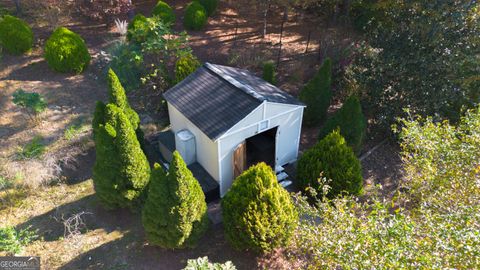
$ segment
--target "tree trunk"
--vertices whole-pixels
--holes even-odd
[[[282,41],[283,35],[284,25],[288,18],[288,7],[285,7],[281,25],[280,33],[279,48],[277,59],[277,69],[278,67],[280,62],[282,46]]]
[[[267,18],[268,12],[270,8],[270,2],[267,0],[265,0],[265,5],[263,13],[263,25],[262,38],[265,39],[267,32]]]
[[[20,0],[13,0],[13,1],[15,4],[16,8],[16,12],[17,14],[21,14],[22,12],[21,6],[20,4]]]

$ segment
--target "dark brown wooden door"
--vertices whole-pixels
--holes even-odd
[[[234,179],[238,177],[246,168],[246,146],[245,142],[241,142],[234,150],[233,157],[233,165]]]

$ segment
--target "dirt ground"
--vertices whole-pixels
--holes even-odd
[[[34,50],[26,56],[4,56],[0,63],[0,174],[17,180],[20,184],[15,188],[0,191],[0,227],[11,226],[35,229],[41,238],[26,247],[22,255],[40,255],[44,269],[180,269],[184,267],[187,259],[208,256],[212,261],[221,262],[230,260],[240,269],[258,269],[263,258],[254,254],[233,250],[225,241],[221,224],[211,227],[196,249],[184,250],[166,250],[150,246],[145,242],[139,216],[123,210],[105,211],[95,199],[91,178],[91,172],[95,157],[90,131],[90,124],[95,102],[106,98],[106,85],[100,59],[101,53],[118,37],[113,28],[80,17],[72,11],[59,19],[60,23],[80,34],[86,40],[93,62],[84,73],[77,75],[59,74],[50,70],[42,56],[42,47],[52,28],[41,20],[25,18],[32,24],[36,42]],[[276,60],[278,55],[281,14],[280,10],[272,10],[268,17],[267,37],[261,38],[261,20],[259,12],[235,8],[236,1],[221,1],[218,12],[211,18],[205,30],[189,32],[191,46],[200,60],[246,68],[261,74],[260,63],[266,60]],[[340,26],[328,27],[318,18],[297,15],[292,11],[285,26],[279,69],[279,86],[295,95],[313,73],[321,57],[335,52],[334,48],[346,46],[352,39],[351,31]],[[384,184],[387,195],[401,175],[398,147],[393,143],[386,143],[362,162],[366,184]],[[49,107],[41,116],[41,120],[35,123],[27,120],[24,115],[11,101],[11,94],[19,88],[44,94]],[[40,136],[48,149],[41,159],[18,160],[18,149],[36,137]],[[149,133],[162,128],[165,120],[158,115],[147,110],[134,98],[132,104],[139,112]],[[69,235],[64,232],[64,223],[69,217],[83,212],[84,225],[80,234]],[[317,128],[307,128],[302,131],[301,150],[306,149],[316,141]],[[169,2],[175,9],[177,16],[176,30],[182,30],[182,16],[187,0]],[[156,1],[134,1],[137,11],[148,15]],[[364,152],[379,143],[383,138],[368,138]],[[81,127],[72,138],[67,138],[65,131],[72,126]],[[58,180],[50,184],[45,184],[52,176]],[[334,40],[329,46],[325,45],[325,40]],[[11,1],[1,0],[7,6],[11,5]],[[305,54],[309,34],[311,39]],[[326,47],[319,50],[319,43]]]

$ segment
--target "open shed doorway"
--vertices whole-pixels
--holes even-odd
[[[276,141],[277,127],[264,131],[256,135],[246,139],[246,162],[247,168],[260,162],[264,162],[268,165],[274,169],[275,167]]]

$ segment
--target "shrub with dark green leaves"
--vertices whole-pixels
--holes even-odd
[[[111,56],[111,60],[109,66],[117,75],[122,84],[127,91],[133,90],[139,88],[141,84],[141,78],[145,71],[143,55],[141,51],[141,47],[134,43],[116,42],[108,50]]]
[[[77,34],[64,27],[57,28],[46,42],[45,47],[45,58],[50,68],[56,71],[65,73],[70,72],[81,73],[89,64],[91,58],[84,40]]]
[[[0,44],[9,54],[20,55],[32,49],[33,43],[33,33],[29,25],[24,21],[18,18],[8,15],[1,17],[0,15]]]
[[[145,16],[141,14],[137,14],[128,25],[127,30],[127,40],[130,41],[137,43],[141,43],[145,41],[150,34],[151,32],[150,28],[148,26],[148,20]]]
[[[298,98],[307,105],[304,114],[304,123],[310,126],[318,125],[325,120],[332,96],[331,88],[332,72],[332,62],[328,57],[323,63],[318,72],[307,84],[301,91]]]
[[[347,142],[353,149],[357,153],[360,153],[366,132],[366,120],[363,114],[359,99],[355,96],[349,96],[346,100],[342,107],[329,119],[327,121],[320,131],[319,140],[323,139],[327,135],[335,129],[339,128],[340,132]]]
[[[218,0],[198,0],[199,2],[205,9],[208,17],[212,16],[215,12],[218,6]]]
[[[189,53],[187,53],[179,58],[176,62],[175,65],[175,79],[177,83],[181,81],[196,70],[201,65],[199,61],[193,54]]]
[[[269,61],[263,64],[263,73],[262,78],[266,81],[272,84],[276,84],[276,77],[275,66],[273,62]]]
[[[27,92],[22,89],[18,89],[12,94],[14,104],[20,107],[26,111],[30,118],[37,115],[45,110],[47,106],[45,99],[38,93],[32,92]]]
[[[324,138],[314,146],[305,152],[298,161],[297,170],[297,181],[302,189],[309,187],[315,188],[319,194],[323,194],[322,186],[319,180],[323,178],[331,180],[328,184],[331,188],[327,195],[331,197],[344,193],[355,195],[361,194],[363,189],[363,182],[361,166],[360,162],[355,155],[352,149],[347,144],[345,140],[340,134],[337,129]]]
[[[259,252],[267,252],[278,247],[284,247],[288,244],[295,229],[298,216],[294,208],[292,200],[288,192],[280,186],[273,171],[269,166],[262,162],[249,168],[245,171],[236,179],[228,192],[222,200],[221,204],[226,237],[233,247],[240,249],[250,249]]]
[[[175,13],[174,13],[172,8],[166,3],[162,1],[159,1],[152,11],[152,16],[156,16],[160,18],[165,24],[172,25],[175,23],[176,18]]]
[[[98,101],[93,120],[94,139],[96,150],[96,159],[93,171],[93,180],[96,193],[106,208],[111,209],[119,207],[123,208],[127,207],[134,208],[140,203],[143,198],[145,188],[149,181],[150,173],[150,169],[148,161],[140,146],[133,128],[129,120],[122,109],[113,104],[105,105]]]
[[[153,170],[147,199],[142,214],[142,221],[148,241],[152,244],[171,249],[178,248],[191,247],[195,246],[200,238],[208,228],[209,222],[207,214],[207,207],[204,194],[199,183],[188,168],[179,153],[175,151],[170,165],[168,174],[163,171],[159,164],[155,164]]]
[[[203,28],[206,24],[207,22],[207,13],[205,9],[199,2],[195,1],[192,1],[187,7],[185,13],[184,21],[184,25],[187,29],[194,30],[199,30]]]

